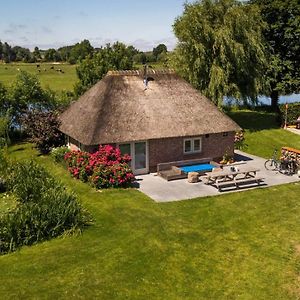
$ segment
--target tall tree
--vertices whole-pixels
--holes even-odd
[[[250,101],[256,102],[259,91],[263,82],[262,79],[263,70],[266,64],[265,49],[262,39],[262,28],[263,24],[258,7],[233,0],[204,0],[189,4],[185,4],[183,15],[175,20],[174,31],[179,41],[175,51],[174,65],[182,75],[199,90],[211,99],[215,103],[221,106],[224,96],[233,97],[241,100],[245,102]]]
[[[40,109],[45,110],[50,109],[52,105],[50,97],[48,93],[42,89],[41,85],[37,77],[25,71],[21,71],[17,76],[15,81],[14,81],[10,90],[9,101],[7,102],[8,108],[15,123],[19,124],[20,119],[25,112],[32,109]]]
[[[83,40],[82,42],[75,44],[72,48],[70,52],[70,57],[69,55],[68,61],[73,64],[74,64],[81,61],[89,55],[92,55],[94,50],[94,48],[93,48],[88,40]]]
[[[271,96],[271,103],[274,108],[278,106],[279,95],[284,94],[296,93],[300,91],[300,72],[299,68],[300,62],[300,45],[299,41],[300,35],[300,0],[252,0],[251,3],[259,5],[263,19],[267,22],[267,26],[263,32],[267,45],[269,65],[268,71],[266,75],[269,86],[269,90],[265,91]]]
[[[37,61],[41,59],[41,54],[39,48],[36,46],[34,49],[33,54],[34,60]]]
[[[18,46],[16,46],[12,48],[13,56],[13,58],[11,58],[11,61],[17,61],[30,62],[31,58],[31,54],[29,49]]]
[[[163,53],[167,53],[167,48],[165,44],[159,44],[157,47],[153,48],[153,54],[156,60],[158,60],[159,55]]]
[[[6,42],[3,44],[2,45],[2,59],[7,63],[11,62],[12,60],[12,58],[14,54],[10,45]]]
[[[61,57],[62,61],[69,61],[71,51],[73,47],[74,46],[66,46],[62,47],[57,50],[59,53]]]
[[[128,70],[133,68],[133,57],[135,52],[132,51],[132,47],[127,47],[124,43],[117,42],[112,45],[109,44],[104,47],[99,49],[96,54],[92,57],[88,57],[80,63],[80,64],[76,69],[79,81],[75,86],[75,94],[80,95],[99,80],[110,70]]]
[[[51,48],[47,50],[46,51],[44,56],[44,60],[48,62],[54,62],[61,61],[61,58],[59,52],[58,53],[55,49]]]

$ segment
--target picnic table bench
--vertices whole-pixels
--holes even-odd
[[[265,179],[262,177],[251,177],[253,178],[240,179],[234,178],[233,180],[223,181],[217,181],[215,184],[219,191],[226,187],[235,186],[236,188],[240,188],[240,186],[247,185],[247,184],[256,183],[259,185]]]
[[[234,168],[233,170],[229,169],[224,169],[220,171],[210,172],[201,178],[204,183],[213,185],[217,187],[220,192],[222,188],[233,186],[237,188],[243,185],[254,183],[260,184],[265,178],[255,176],[259,170],[258,168],[244,167],[240,169]]]

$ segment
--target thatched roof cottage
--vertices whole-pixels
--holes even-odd
[[[235,131],[240,129],[238,125],[216,107],[212,102],[202,95],[188,83],[172,71],[159,71],[149,70],[145,76],[144,71],[110,71],[107,75],[84,94],[62,114],[60,130],[66,135],[69,146],[73,149],[82,149],[88,151],[93,151],[101,144],[110,144],[117,145],[122,151],[132,155],[132,168],[136,175],[156,170],[157,164],[165,162],[188,160],[206,157],[221,158],[226,151],[233,155]]]

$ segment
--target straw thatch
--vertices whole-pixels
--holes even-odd
[[[61,125],[60,130],[64,133],[85,145],[92,145],[164,138],[171,137],[180,137],[234,131],[239,130],[239,126],[228,117],[217,109],[214,104],[172,71],[165,70],[159,71],[150,70],[147,76],[151,76],[147,90],[143,84],[144,71],[111,71],[106,76],[83,95],[61,115]]]

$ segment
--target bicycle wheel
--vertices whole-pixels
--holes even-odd
[[[278,166],[276,161],[272,160],[274,159],[270,159],[266,161],[264,165],[267,170],[271,170],[272,171],[276,170]]]

